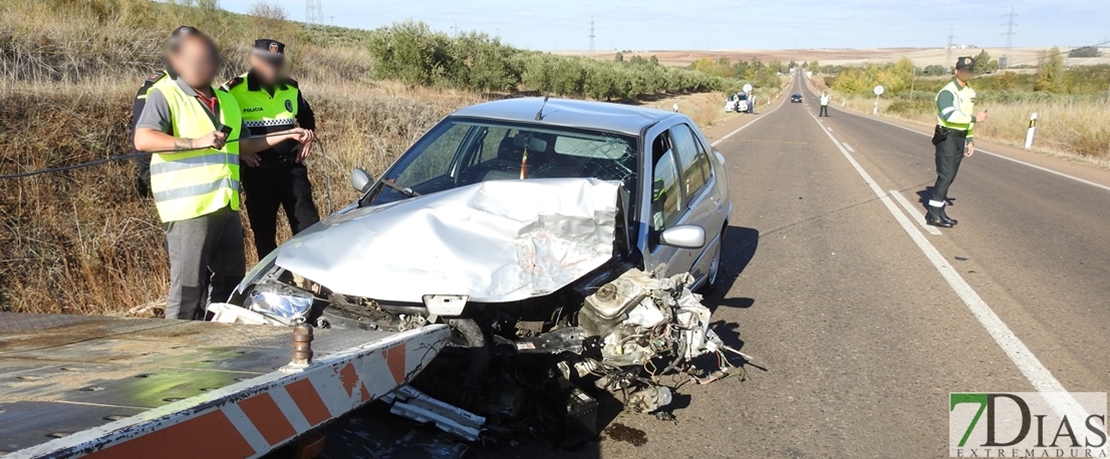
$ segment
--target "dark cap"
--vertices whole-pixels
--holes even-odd
[[[283,43],[270,39],[259,39],[254,42],[252,53],[272,61],[283,61],[285,45]]]
[[[189,35],[201,35],[200,31],[194,27],[182,25],[174,29],[171,33],[169,41],[169,45],[172,50],[176,50],[180,43],[182,38]]]
[[[972,57],[959,57],[956,64],[955,69],[975,69],[975,59]]]
[[[173,30],[171,34],[171,39],[177,39],[184,35],[201,33],[194,27],[190,26],[182,25]]]

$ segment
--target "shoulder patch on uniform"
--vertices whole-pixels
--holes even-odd
[[[153,83],[166,76],[166,70],[159,70],[152,73],[145,81],[149,83]]]
[[[241,76],[233,78],[226,83],[225,82],[224,89],[228,90],[241,84],[247,80]]]

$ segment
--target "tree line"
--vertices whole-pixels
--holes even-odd
[[[695,66],[689,69],[663,66],[653,57],[648,59],[638,56],[625,60],[620,53],[614,61],[604,61],[578,56],[567,56],[518,49],[484,33],[473,32],[451,35],[433,30],[424,22],[406,21],[373,31],[366,42],[374,61],[374,75],[378,78],[399,80],[408,84],[466,89],[483,92],[534,92],[563,96],[581,96],[603,100],[634,100],[653,95],[731,90],[744,84],[730,75],[721,75],[703,71]]]

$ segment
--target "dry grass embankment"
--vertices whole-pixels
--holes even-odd
[[[159,302],[164,297],[168,278],[166,257],[162,247],[162,232],[151,199],[138,196],[134,189],[134,165],[128,161],[73,171],[0,182],[0,305],[4,310],[79,313],[120,313],[134,306]],[[306,85],[306,93],[321,120],[319,134],[327,149],[328,159],[318,154],[309,160],[317,202],[324,213],[356,198],[346,181],[352,167],[364,167],[376,174],[438,119],[458,107],[479,101],[477,95],[406,88],[398,85],[362,83],[340,88],[334,85]],[[30,85],[0,90],[0,163],[5,171],[30,170],[97,159],[128,152],[129,107],[134,88],[129,85]],[[248,230],[247,247],[252,247]]]
[[[1103,168],[1110,169],[1110,104],[1096,98],[1086,100],[1035,102],[986,103],[979,106],[988,110],[989,120],[976,127],[976,137],[1016,147],[1023,147],[1031,113],[1038,112],[1038,118],[1033,151]],[[937,123],[930,103],[918,103],[906,108],[905,103],[888,99],[879,99],[879,114],[909,121],[926,126]],[[826,87],[821,80],[816,77],[810,80],[810,85],[815,91],[828,90],[836,105],[844,104],[847,108],[864,113],[871,113],[876,99],[841,94]]]

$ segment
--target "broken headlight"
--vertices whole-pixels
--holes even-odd
[[[312,293],[272,280],[267,280],[254,285],[249,294],[249,309],[256,312],[291,323],[301,323],[305,321],[315,299]]]

